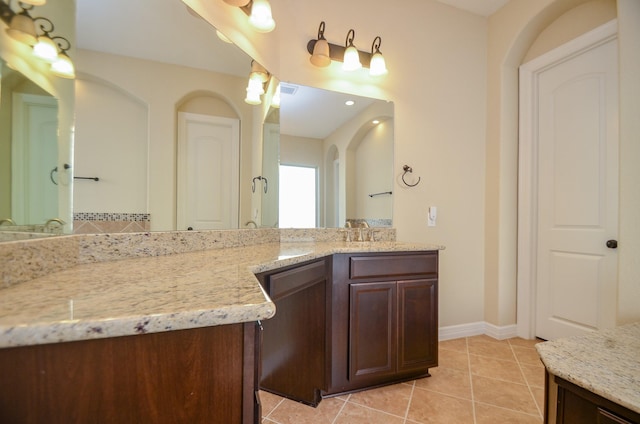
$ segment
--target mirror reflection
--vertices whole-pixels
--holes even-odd
[[[57,164],[58,150],[57,136],[58,122],[58,101],[43,89],[19,72],[10,68],[4,61],[0,60],[0,229],[7,231],[0,234],[0,239],[9,240],[20,237],[9,235],[13,231],[55,234],[62,226],[47,221],[58,214]]]
[[[304,190],[315,197],[309,226],[334,227],[366,219],[372,225],[391,225],[391,195],[368,196],[392,191],[393,105],[387,102],[314,89],[286,82],[281,83],[281,107],[270,106],[278,81],[273,76],[265,85],[262,105],[252,106],[244,101],[252,58],[215,35],[215,29],[177,0],[154,0],[151,8],[147,2],[77,0],[77,33],[74,56],[76,67],[75,93],[74,174],[73,197],[74,233],[220,228],[291,227],[279,217],[289,208],[300,209],[299,197],[280,196],[285,179],[279,175],[283,166],[311,169],[314,179]],[[345,100],[355,100],[355,107],[345,108]],[[121,23],[117,32],[110,26],[115,20]]]

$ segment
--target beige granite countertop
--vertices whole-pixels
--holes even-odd
[[[391,242],[288,242],[215,249],[169,255],[80,264],[4,288],[0,292],[0,348],[131,335],[261,320],[270,318],[275,312],[275,306],[261,288],[254,274],[337,253],[365,252],[421,251],[442,249],[442,246]]]
[[[545,366],[550,373],[566,380],[614,402],[631,410],[640,413],[640,321],[608,330],[598,331],[579,336],[541,343],[535,345]]]

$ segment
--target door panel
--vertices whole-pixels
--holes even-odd
[[[52,182],[57,180],[59,174],[51,171],[57,167],[58,157],[57,134],[58,127],[57,116],[57,100],[49,96],[15,93],[13,98],[12,147],[12,217],[17,224],[44,224],[47,219],[58,217],[58,186]]]
[[[350,284],[349,375],[351,381],[393,373],[396,367],[396,282],[382,282],[378,283],[362,283]]]
[[[585,331],[609,327],[615,324],[616,306],[616,251],[606,248],[606,240],[617,236],[618,170],[617,102],[617,44],[615,39],[583,52],[544,70],[538,77],[538,155],[537,177],[538,197],[536,336],[547,339],[579,334]]]
[[[437,366],[437,339],[438,323],[436,283],[437,279],[425,280],[401,281],[397,282],[398,300],[398,371],[402,372],[407,370]]]
[[[178,194],[178,230],[190,227],[194,229],[225,229],[238,228],[239,120],[187,113],[179,113]]]

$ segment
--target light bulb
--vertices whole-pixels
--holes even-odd
[[[47,61],[53,62],[57,58],[58,54],[58,49],[56,44],[51,38],[46,35],[42,35],[37,38],[37,43],[34,45],[33,50],[34,55],[38,57]]]
[[[275,22],[272,16],[271,7],[267,0],[254,0],[251,7],[251,14],[249,18],[250,23],[257,31],[262,32],[268,32],[272,31],[275,27]]]
[[[346,48],[344,55],[344,61],[342,69],[346,71],[352,71],[360,69],[362,66],[359,57],[358,51],[355,46],[351,45]]]
[[[69,56],[64,53],[57,56],[59,57],[51,64],[51,70],[53,74],[60,77],[72,79],[75,78],[75,71],[74,66]]]
[[[370,66],[370,76],[378,76],[387,74],[388,72],[384,58],[381,53],[378,51],[373,54],[371,59]]]

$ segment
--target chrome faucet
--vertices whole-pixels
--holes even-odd
[[[60,227],[62,227],[66,224],[65,223],[62,219],[58,218],[54,218],[47,220],[44,226],[45,231],[47,230],[51,230],[52,228],[51,224],[55,223],[59,224]]]
[[[17,224],[10,218],[3,218],[5,219],[0,219],[0,225],[6,224],[14,226]]]

